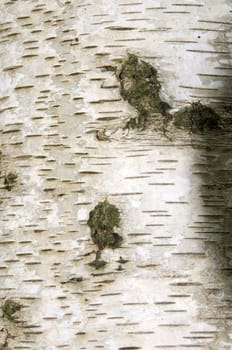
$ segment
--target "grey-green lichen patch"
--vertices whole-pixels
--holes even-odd
[[[157,70],[150,64],[140,59],[134,54],[129,54],[125,61],[123,62],[118,74],[118,78],[120,82],[120,93],[124,100],[128,101],[130,105],[134,107],[138,113],[136,118],[130,118],[126,125],[126,128],[144,128],[147,124],[151,124],[155,127],[157,131],[163,131],[165,135],[169,130],[171,125],[177,128],[188,130],[194,133],[214,130],[220,128],[222,119],[211,107],[204,105],[200,102],[194,102],[188,107],[186,107],[171,115],[169,111],[171,107],[160,98],[160,93],[161,85],[158,79]]]
[[[93,210],[90,211],[89,216],[87,223],[90,228],[91,232],[91,237],[93,241],[98,247],[99,251],[105,248],[116,248],[120,246],[122,238],[119,234],[114,232],[114,228],[119,226],[120,222],[120,213],[118,208],[114,205],[109,203],[107,199],[103,201],[98,203]]]
[[[173,115],[173,124],[178,128],[187,129],[193,132],[201,132],[213,130],[219,128],[220,117],[213,109],[208,106],[202,105],[201,102],[193,102],[190,107],[186,107],[180,110]]]
[[[12,191],[11,190],[16,184],[16,183],[18,176],[17,174],[13,172],[11,172],[7,173],[4,177],[4,183],[5,189],[7,189],[8,191]]]
[[[3,315],[3,318],[8,319],[10,321],[14,322],[16,321],[16,317],[15,313],[21,309],[21,305],[17,302],[11,299],[6,299],[2,305],[1,307]]]
[[[138,116],[129,120],[126,127],[131,128],[144,128],[151,119],[157,117],[157,113],[166,117],[169,106],[166,102],[162,101],[160,97],[160,92],[161,86],[158,77],[157,70],[150,64],[140,59],[134,54],[129,54],[127,58],[122,65],[118,77],[120,84],[120,93],[124,100],[128,101],[130,105],[134,107],[138,111]]]

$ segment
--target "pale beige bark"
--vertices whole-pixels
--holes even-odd
[[[1,127],[2,176],[10,171],[18,174],[17,184],[10,192],[1,187],[0,196],[1,204],[0,269],[2,302],[6,297],[16,298],[23,306],[18,314],[19,324],[2,319],[0,341],[2,348],[43,350],[64,349],[148,350],[155,349],[193,349],[230,350],[232,342],[231,313],[231,149],[229,135],[193,136],[183,131],[172,134],[171,141],[160,132],[150,130],[122,132],[124,121],[137,113],[120,97],[116,75],[105,66],[118,66],[129,51],[135,53],[157,68],[162,86],[162,96],[174,109],[197,99],[216,106],[220,103],[231,103],[231,12],[230,1],[223,0],[179,1],[126,0],[16,1],[5,0],[0,2],[1,12],[0,43],[1,56],[0,105]],[[93,260],[96,248],[92,242],[86,222],[90,210],[105,196],[120,209],[122,218],[120,232],[124,240],[121,248],[114,250],[106,249],[103,254],[107,264],[103,270],[95,270],[87,264]],[[100,140],[95,136],[97,132],[110,138]],[[129,261],[120,265],[120,257]]]

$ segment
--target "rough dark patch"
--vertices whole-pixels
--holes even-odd
[[[1,308],[2,308],[3,316],[3,317],[11,321],[15,321],[16,320],[15,315],[15,313],[21,309],[21,305],[18,303],[10,299],[6,299]]]
[[[91,266],[95,268],[95,269],[99,269],[103,268],[106,264],[107,263],[103,260],[96,259],[88,264],[90,265],[88,266]]]
[[[176,127],[179,128],[191,130],[193,132],[203,132],[207,130],[213,130],[219,128],[220,116],[211,108],[207,106],[203,105],[199,102],[193,102],[190,107],[186,107],[175,113],[173,117],[173,122]]]
[[[8,189],[6,190],[11,191],[11,189],[15,186],[18,176],[16,173],[10,172],[8,173],[4,176],[4,183],[5,189]]]
[[[102,258],[101,260],[101,251],[99,250],[96,254],[95,260],[94,260],[88,264],[90,265],[88,266],[91,266],[95,268],[96,269],[100,269],[104,267],[105,267],[106,263]]]
[[[157,113],[162,114],[164,117],[170,107],[167,103],[161,100],[159,95],[161,86],[157,76],[157,72],[155,68],[148,63],[141,60],[134,54],[129,54],[127,59],[124,62],[118,75],[120,83],[120,93],[124,100],[128,101],[130,105],[134,107],[138,112],[138,116],[129,120],[126,126],[132,128],[141,127],[145,127],[148,121],[156,116]]]
[[[98,203],[96,207],[89,213],[89,218],[87,223],[91,230],[91,237],[94,243],[98,246],[99,250],[106,248],[115,248],[119,247],[122,240],[122,237],[118,234],[113,232],[114,227],[118,227],[120,222],[120,214],[118,208],[114,205],[110,204],[106,199],[103,201]]]
[[[136,118],[132,118],[126,123],[126,128],[144,128],[148,123],[153,124],[159,128],[159,124],[164,132],[166,131],[170,122],[177,128],[185,129],[194,132],[202,132],[218,129],[221,125],[222,118],[210,107],[204,105],[199,102],[194,102],[188,107],[183,108],[171,116],[169,112],[170,106],[160,98],[160,93],[161,85],[157,76],[157,71],[151,64],[139,59],[135,54],[129,54],[127,58],[122,65],[118,77],[120,84],[120,93],[123,99],[127,101],[137,110],[138,114]]]

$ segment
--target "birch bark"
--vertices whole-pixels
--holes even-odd
[[[175,1],[171,0],[75,0],[65,1],[1,0],[0,42],[1,58],[0,98],[1,148],[1,176],[12,172],[18,175],[16,185],[9,191],[4,186],[2,177],[0,196],[1,223],[0,296],[3,304],[5,297],[15,300],[23,306],[15,315],[17,323],[2,317],[0,343],[3,349],[31,349],[35,350],[76,349],[136,350],[169,349],[185,350],[190,349],[230,350],[232,342],[231,307],[231,207],[231,132],[191,135],[181,130],[166,138],[161,132],[150,129],[126,132],[121,129],[126,120],[137,112],[119,95],[119,84],[114,71],[129,52],[137,55],[157,69],[162,87],[161,97],[174,108],[199,100],[214,107],[221,105],[231,106],[231,3],[226,0]],[[105,249],[102,255],[107,264],[102,270],[96,270],[88,264],[93,260],[96,249],[91,239],[87,222],[89,212],[105,197],[120,209],[122,221],[119,230],[124,242],[118,250]]]

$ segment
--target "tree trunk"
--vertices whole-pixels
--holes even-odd
[[[121,97],[118,79],[121,65],[130,52],[156,68],[161,86],[161,97],[174,110],[197,101],[224,112],[227,125],[231,119],[231,9],[229,0],[174,1],[130,0],[79,0],[21,1],[5,0],[0,3],[1,13],[0,41],[1,53],[1,182],[0,199],[1,203],[0,268],[2,306],[6,298],[18,303],[22,306],[8,318],[2,311],[0,343],[3,349],[23,349],[44,350],[63,349],[110,350],[193,349],[230,350],[232,341],[231,276],[232,242],[231,238],[232,214],[231,131],[223,126],[220,130],[193,134],[188,130],[172,129],[167,135],[162,128],[151,127],[125,130],[126,121],[137,115],[137,110]],[[105,198],[119,209],[121,220],[116,232],[124,238],[120,247],[113,249],[106,246],[101,252],[101,259],[107,263],[98,269],[91,265],[99,248],[92,241],[87,221],[91,210]],[[15,175],[15,180],[9,185],[9,173]]]

